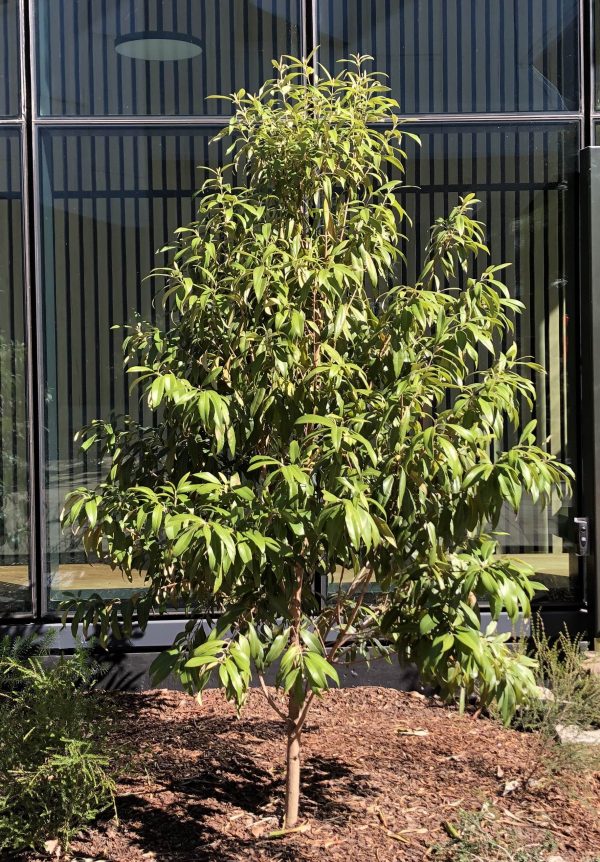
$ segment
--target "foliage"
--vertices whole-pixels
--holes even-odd
[[[546,691],[545,697],[533,697],[524,702],[514,717],[515,726],[523,730],[536,732],[536,744],[532,745],[531,772],[547,772],[564,776],[568,772],[575,774],[600,768],[600,753],[598,746],[582,745],[570,743],[556,744],[557,726],[576,726],[584,730],[600,728],[600,677],[585,670],[580,636],[571,637],[566,627],[556,639],[549,638],[539,617],[532,624],[531,653],[536,661],[536,683]]]
[[[495,621],[504,607],[513,620],[528,613],[534,588],[528,568],[498,555],[493,529],[505,504],[518,512],[523,492],[543,504],[566,490],[570,472],[535,441],[535,419],[519,429],[522,410],[533,410],[537,366],[519,357],[511,338],[514,317],[522,308],[498,278],[504,265],[479,265],[486,252],[483,227],[471,214],[478,201],[469,194],[433,226],[419,282],[403,285],[403,224],[409,225],[400,201],[405,157],[396,104],[377,75],[365,71],[365,58],[355,58],[334,78],[323,68],[317,80],[308,61],[284,58],[257,95],[234,93],[232,121],[216,138],[231,138],[232,169],[211,172],[199,191],[197,220],[177,231],[168,265],[153,272],[171,317],[168,330],[141,321],[128,332],[124,361],[158,421],[152,427],[96,421],[84,434],[84,450],[97,443],[110,467],[96,489],[78,489],[68,497],[63,517],[87,549],[129,577],[134,569],[146,573],[147,590],[129,599],[93,599],[76,607],[72,625],[99,626],[101,637],[129,635],[135,618],[143,628],[151,612],[164,612],[173,601],[195,613],[214,607],[224,612],[210,635],[201,622],[191,622],[154,667],[157,678],[176,670],[190,690],[201,690],[215,673],[226,693],[242,708],[254,666],[260,677],[270,665],[278,664],[277,686],[288,698],[287,727],[297,742],[312,698],[338,679],[333,662],[385,649],[381,636],[449,693],[478,691],[484,703],[496,698],[506,720],[533,685],[532,660],[512,654],[493,626],[481,633],[479,605],[488,601]],[[314,593],[323,578],[344,586],[325,598]],[[265,687],[264,693],[282,718],[286,712]],[[508,428],[516,440],[502,450]],[[365,603],[376,584],[380,599]]]
[[[87,650],[79,649],[73,657],[53,660],[39,653],[47,651],[47,641],[39,649],[32,638],[20,638],[11,649],[5,641],[0,652],[0,851],[16,851],[28,848],[42,849],[46,841],[58,841],[64,848],[83,825],[114,804],[114,783],[108,772],[109,760],[102,752],[104,729],[99,703],[88,696],[88,689],[96,669],[89,659]]]
[[[0,640],[0,662],[10,659],[14,660],[17,664],[26,662],[31,657],[49,655],[55,636],[51,630],[40,635],[36,632],[32,632],[24,635],[4,635]]]
[[[542,840],[533,842],[525,837],[515,826],[507,833],[506,826],[496,823],[497,814],[491,803],[484,803],[479,811],[460,811],[456,824],[447,824],[447,831],[453,839],[451,843],[435,847],[431,858],[452,862],[519,862],[546,862],[551,851],[556,849],[556,844],[550,834],[546,834]]]
[[[55,637],[54,632],[50,631],[40,636],[34,632],[29,634],[12,636],[7,634],[0,639],[0,667],[2,671],[0,675],[0,698],[4,695],[10,695],[24,687],[22,668],[34,657],[40,658],[48,656]]]

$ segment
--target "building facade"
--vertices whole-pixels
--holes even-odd
[[[594,144],[600,121],[600,0],[0,0],[0,618],[5,625],[51,622],[64,595],[115,594],[134,588],[101,565],[92,566],[59,527],[63,498],[74,485],[93,484],[101,468],[92,454],[80,454],[73,433],[92,419],[145,411],[136,394],[130,394],[121,363],[122,332],[110,327],[130,322],[137,311],[155,320],[158,314],[143,276],[163,259],[155,254],[176,227],[192,219],[199,165],[222,163],[223,147],[208,142],[228,118],[228,103],[207,99],[209,95],[256,88],[270,75],[272,57],[306,54],[318,46],[318,59],[330,68],[352,53],[372,54],[375,68],[386,73],[403,117],[423,143],[410,149],[404,203],[415,224],[402,281],[414,280],[431,221],[449,209],[461,193],[475,191],[494,260],[512,263],[506,278],[513,294],[527,305],[516,332],[521,352],[534,357],[548,372],[537,380],[539,441],[575,469],[577,479],[571,497],[542,511],[526,499],[519,519],[507,513],[501,525],[503,549],[531,562],[548,589],[543,601],[550,614],[596,636],[598,629],[594,517],[600,492],[600,414],[600,391],[594,348],[600,337],[596,291],[600,291],[598,165]]]

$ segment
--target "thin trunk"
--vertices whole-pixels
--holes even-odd
[[[300,748],[301,728],[298,723],[303,703],[293,685],[288,700],[286,774],[285,817],[284,828],[289,829],[294,828],[298,821],[299,809],[301,764],[300,759]],[[300,645],[300,630],[302,619],[302,591],[304,570],[301,564],[296,564],[295,571],[295,582],[290,601],[291,637],[291,642]]]
[[[289,697],[286,766],[286,787],[284,828],[289,829],[294,828],[298,821],[299,809],[301,764],[300,759],[300,743],[301,731],[296,725],[300,712],[301,706],[294,696]]]

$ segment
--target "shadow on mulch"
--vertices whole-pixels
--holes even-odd
[[[435,845],[448,840],[446,823],[455,822],[461,810],[478,810],[484,801],[492,806],[498,831],[519,829],[519,840],[533,845],[552,831],[562,856],[569,862],[589,862],[600,841],[600,824],[590,820],[589,810],[554,787],[542,792],[503,796],[504,783],[524,776],[532,754],[532,738],[486,720],[475,721],[442,708],[434,701],[378,688],[341,690],[316,703],[304,736],[301,809],[305,830],[274,841],[268,836],[281,825],[283,811],[285,731],[258,693],[251,693],[247,710],[240,720],[218,692],[207,692],[200,707],[195,700],[177,692],[110,695],[116,743],[126,752],[117,803],[120,822],[103,821],[74,843],[74,856],[123,862],[359,862],[424,862]]]
[[[209,818],[214,815],[219,807],[199,802],[188,802],[185,811],[176,813],[167,809],[150,807],[145,799],[137,796],[130,796],[120,801],[121,817],[129,822],[129,840],[135,843],[142,853],[151,853],[153,858],[166,862],[178,862],[192,858],[198,862],[239,862],[250,855],[256,843],[255,839],[226,834],[210,825]],[[278,855],[277,859],[302,862],[304,855],[299,855],[296,848],[281,848],[283,855]]]
[[[157,780],[150,797],[145,777],[129,777],[127,781],[129,792],[118,797],[119,818],[128,843],[161,862],[181,862],[192,858],[201,862],[234,862],[255,858],[257,838],[228,834],[215,827],[215,819],[225,811],[235,811],[238,817],[245,813],[255,820],[266,816],[280,822],[283,812],[284,779],[282,762],[276,764],[278,775],[260,765],[257,744],[274,743],[283,749],[285,737],[281,723],[274,720],[240,720],[234,717],[211,717],[177,719],[165,727],[161,748],[153,768]],[[302,780],[303,812],[318,821],[347,818],[354,810],[334,788],[341,781],[349,797],[368,797],[371,789],[367,778],[334,756],[314,755],[304,759]],[[303,862],[314,857],[305,855],[298,846],[288,847],[279,844],[270,858],[283,862]],[[174,741],[185,739],[186,748],[191,746],[208,755],[193,764],[185,763]],[[143,715],[134,732],[138,738],[151,733],[156,738],[157,710],[149,719]],[[106,821],[100,828],[110,834],[115,828]],[[317,727],[307,729],[307,737],[319,732]],[[129,709],[121,707],[119,711],[124,718]],[[274,821],[266,832],[279,828]]]
[[[240,770],[238,778],[220,774],[202,775],[169,783],[169,789],[179,797],[176,811],[152,805],[142,795],[130,794],[119,799],[119,818],[128,824],[129,835],[143,853],[151,852],[162,862],[180,862],[192,850],[198,862],[237,862],[251,855],[256,846],[256,838],[244,839],[239,835],[231,836],[217,830],[211,824],[211,820],[221,809],[222,803],[231,804],[255,817],[260,816],[271,801],[283,792],[283,781],[271,779],[266,772],[238,752],[234,760],[225,764],[229,770],[233,765]],[[303,793],[305,810],[320,820],[350,814],[352,809],[331,792],[328,783],[343,780],[349,794],[368,796],[369,788],[342,763],[334,758],[309,758],[304,767]],[[279,846],[276,858],[282,862],[301,862],[309,858],[302,853],[301,848]]]
[[[344,814],[350,814],[355,808],[347,803],[347,799],[360,797],[367,798],[372,794],[372,787],[369,776],[365,774],[357,774],[355,768],[350,768],[347,764],[336,758],[321,754],[307,758],[303,766],[302,791],[306,810],[311,809],[311,815],[317,819],[326,820]],[[339,795],[339,789],[335,795],[331,785],[341,782],[347,797]]]

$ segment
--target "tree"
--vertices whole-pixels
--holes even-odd
[[[213,628],[193,619],[153,667],[156,679],[176,671],[190,691],[201,691],[215,675],[227,696],[242,708],[254,669],[265,698],[285,723],[287,734],[286,828],[298,819],[301,735],[312,700],[339,680],[334,663],[394,650],[417,661],[425,677],[463,698],[476,688],[483,705],[496,698],[506,719],[534,686],[530,660],[513,654],[493,626],[480,632],[479,602],[489,601],[494,621],[504,607],[512,619],[527,615],[535,586],[523,565],[499,556],[492,530],[505,503],[518,511],[523,491],[543,502],[567,488],[570,472],[535,443],[535,420],[529,421],[515,444],[501,449],[505,426],[519,427],[522,405],[534,406],[533,364],[519,359],[510,335],[520,305],[497,278],[503,265],[477,270],[477,259],[486,254],[483,226],[470,215],[476,200],[469,194],[433,226],[422,273],[416,285],[402,285],[401,225],[408,221],[398,198],[405,159],[395,103],[377,74],[365,72],[366,58],[355,57],[335,78],[322,68],[317,80],[308,61],[284,58],[257,95],[234,94],[231,123],[216,138],[231,137],[232,168],[242,182],[235,186],[226,169],[213,172],[200,189],[197,220],[176,232],[169,265],[154,271],[171,318],[166,331],[140,321],[127,335],[124,361],[157,417],[154,427],[96,422],[85,433],[84,449],[97,442],[110,464],[105,480],[94,490],[79,489],[69,496],[63,517],[88,549],[128,576],[136,569],[146,573],[147,590],[127,600],[94,598],[77,606],[72,625],[98,625],[102,636],[129,634],[134,617],[144,627],[151,611],[162,613],[173,601],[197,614],[211,609],[218,615]],[[276,663],[278,692],[265,686],[265,670]],[[315,586],[327,578],[333,587],[324,597]]]

